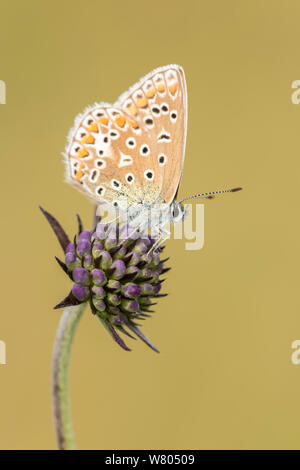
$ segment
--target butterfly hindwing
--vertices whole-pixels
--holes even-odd
[[[99,204],[104,203],[123,205],[135,203],[152,204],[156,202],[171,202],[178,186],[182,170],[184,152],[186,125],[186,96],[183,70],[177,66],[168,66],[154,71],[120,97],[115,106],[104,103],[96,104],[77,118],[69,136],[69,144],[66,150],[67,177],[70,182]]]

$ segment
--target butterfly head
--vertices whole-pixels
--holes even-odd
[[[171,205],[170,212],[171,210],[171,220],[173,223],[177,223],[184,219],[187,213],[187,210],[186,210],[181,202],[178,202],[174,200],[172,204]]]

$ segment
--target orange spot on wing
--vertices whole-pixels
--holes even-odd
[[[97,123],[93,122],[88,128],[89,132],[93,132],[97,133],[98,131],[98,127]]]
[[[147,106],[148,104],[148,100],[144,97],[142,98],[137,98],[135,101],[137,106],[141,108],[143,108]]]
[[[84,148],[79,149],[78,153],[78,157],[81,158],[85,157],[89,155],[89,153],[86,148],[82,147]]]
[[[132,128],[137,129],[139,126],[137,122],[132,120],[130,120],[129,123]]]
[[[146,93],[147,98],[152,99],[155,94],[155,90],[156,89],[153,88],[149,89]]]
[[[100,123],[104,125],[107,125],[109,121],[110,120],[106,117],[101,117],[99,120]]]
[[[157,85],[157,89],[160,93],[161,92],[165,91],[165,87],[164,83],[160,83]]]
[[[82,170],[84,166],[85,165],[81,164],[80,163],[78,171],[76,173],[75,177],[78,182],[82,182],[80,181],[81,179],[84,175],[84,171],[82,171]]]
[[[122,115],[120,115],[115,119],[115,123],[120,127],[124,127],[126,120],[124,116]]]
[[[171,94],[174,95],[176,92],[178,88],[178,82],[175,83],[168,86],[170,87],[168,87]]]
[[[127,107],[127,110],[130,114],[135,115],[137,114],[137,109],[135,105],[133,104],[131,104],[131,105]]]
[[[90,134],[86,136],[81,140],[81,143],[84,143],[93,144],[95,141],[94,137]]]

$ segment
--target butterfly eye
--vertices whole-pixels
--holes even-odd
[[[180,209],[178,205],[174,205],[172,209],[172,217],[174,220],[175,221],[179,219],[181,215],[181,213]]]
[[[149,146],[145,144],[146,145],[142,145],[140,148],[140,154],[143,156],[147,156],[150,152]]]
[[[152,170],[150,169],[149,169],[145,171],[144,174],[145,178],[150,181],[153,180],[154,174]]]

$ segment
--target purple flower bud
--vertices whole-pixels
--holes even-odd
[[[148,316],[149,307],[155,305],[152,301],[167,294],[159,294],[162,282],[160,275],[167,273],[170,268],[164,268],[166,260],[161,260],[161,250],[150,250],[157,241],[149,235],[144,236],[135,228],[121,223],[111,224],[98,224],[96,230],[89,231],[81,229],[83,226],[78,216],[79,228],[78,242],[71,243],[69,238],[60,225],[50,214],[43,211],[47,219],[58,238],[59,242],[65,251],[65,263],[57,259],[59,264],[69,277],[71,276],[74,281],[71,293],[55,308],[59,308],[69,305],[77,305],[82,302],[89,301],[92,307],[92,311],[101,319],[116,342],[126,350],[130,350],[119,335],[123,333],[129,335],[131,331],[153,349],[158,351],[139,329],[135,321]]]
[[[121,308],[125,311],[130,313],[137,312],[139,309],[139,304],[137,300],[132,300],[122,299],[121,304]]]
[[[86,240],[90,241],[91,235],[92,232],[87,230],[82,231],[79,235],[78,238],[79,241]]]
[[[150,295],[154,292],[154,288],[153,288],[152,284],[148,283],[144,283],[143,285],[142,283],[142,295]]]
[[[153,271],[152,273],[152,277],[151,282],[154,283],[158,282],[159,278],[159,274],[157,272]]]
[[[142,254],[146,253],[149,250],[145,242],[141,239],[139,239],[136,243],[134,249],[134,251],[139,253]]]
[[[161,287],[161,283],[159,283],[155,285],[154,288],[154,293],[157,294],[160,292],[162,285]]]
[[[75,252],[70,251],[66,253],[65,257],[65,261],[66,265],[71,265],[75,262],[77,258]]]
[[[92,267],[94,262],[93,257],[90,255],[85,255],[84,258],[83,263],[85,268],[88,269]]]
[[[118,280],[110,279],[109,280],[106,285],[106,289],[110,291],[118,292],[121,288],[121,285],[119,281]]]
[[[92,254],[94,258],[98,258],[103,250],[103,245],[99,242],[95,242],[93,245],[92,250]]]
[[[99,257],[99,264],[101,269],[106,270],[111,266],[112,262],[112,258],[109,252],[107,251],[102,251]]]
[[[120,314],[120,310],[117,306],[109,305],[108,309],[109,313],[112,313],[115,317],[115,315],[119,315]]]
[[[93,298],[92,303],[93,301],[93,304],[98,311],[103,312],[106,310],[106,306],[105,302],[101,299]]]
[[[128,239],[130,241],[137,239],[138,233],[136,229],[128,225],[127,225],[123,227],[120,234],[120,238],[125,242]]]
[[[139,253],[135,252],[133,252],[127,265],[130,266],[135,266],[141,261],[141,257]]]
[[[74,252],[75,254],[75,250],[74,243],[69,243],[66,248],[65,253]]]
[[[91,272],[93,283],[99,286],[103,286],[104,285],[106,281],[106,277],[104,272],[102,270],[98,269],[93,269]]]
[[[129,266],[126,271],[126,277],[128,277],[131,279],[129,280],[135,279],[135,278],[139,272],[140,271],[138,267],[136,266]]]
[[[114,306],[118,306],[119,305],[121,301],[120,297],[116,294],[110,293],[108,293],[107,298],[108,302],[112,305]]]
[[[160,261],[160,256],[158,252],[154,251],[153,253],[153,257],[152,262],[154,265],[155,266],[159,265]]]
[[[91,245],[89,241],[85,239],[78,241],[77,250],[79,255],[82,256],[83,256],[90,253]]]
[[[102,299],[104,298],[106,294],[104,289],[102,288],[104,287],[95,286],[95,284],[92,288],[92,292],[97,299]]]
[[[118,242],[117,239],[111,236],[110,236],[106,238],[104,244],[105,249],[108,251],[113,248],[117,246]]]
[[[150,248],[153,244],[155,240],[149,235],[148,235],[144,237],[142,237],[142,239],[143,241],[149,249],[150,249]]]
[[[123,260],[115,260],[112,264],[110,268],[110,274],[112,278],[118,280],[122,278],[125,274],[126,272],[126,266]]]
[[[77,300],[82,301],[86,300],[89,296],[89,292],[88,288],[78,284],[74,284],[72,288],[72,293]]]
[[[141,297],[139,300],[142,307],[146,306],[150,306],[152,304],[150,296],[146,297]]]
[[[152,263],[152,259],[153,257],[151,253],[146,253],[141,256],[141,261],[145,262],[146,264],[150,264]]]
[[[149,268],[144,268],[139,272],[138,277],[140,279],[149,279],[149,281],[152,277],[153,273],[151,269]]]
[[[83,268],[79,267],[76,267],[73,271],[72,275],[75,282],[82,285],[88,285],[89,283],[90,277],[88,271]]]
[[[134,283],[127,283],[122,289],[122,293],[125,297],[132,298],[134,299],[139,297],[141,294],[142,290],[140,286]]]
[[[107,224],[104,224],[98,223],[96,229],[95,238],[97,238],[99,240],[104,240],[107,236],[107,228],[108,228]]]
[[[125,246],[123,244],[114,255],[114,259],[123,259],[126,254],[127,250]]]

